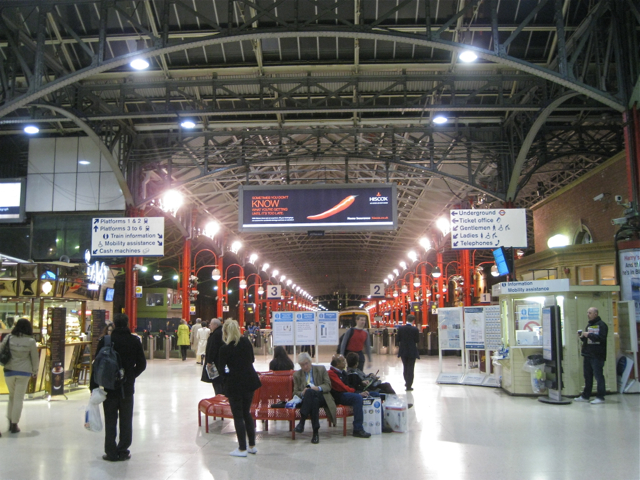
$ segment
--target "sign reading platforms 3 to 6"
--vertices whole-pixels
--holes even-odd
[[[116,257],[125,256],[164,256],[164,217],[121,217],[119,218],[93,218],[92,223],[92,240],[91,255],[95,257],[100,256]]]
[[[452,249],[492,249],[500,247],[514,247],[527,248],[527,238],[526,215],[525,209],[467,209],[463,210],[450,210]]]

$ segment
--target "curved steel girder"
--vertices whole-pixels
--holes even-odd
[[[469,186],[498,200],[504,201],[505,197],[497,193],[484,188],[472,182],[463,180],[459,177],[438,171],[435,171],[429,168],[399,160],[386,159],[382,160],[376,160],[369,157],[349,154],[349,158],[357,158],[368,159],[375,163],[387,164],[386,163],[394,164],[428,173],[431,176],[447,179],[465,185]],[[173,188],[184,187],[191,185],[204,179],[221,173],[238,169],[244,169],[252,165],[265,165],[273,162],[291,160],[293,157],[272,157],[267,160],[260,160],[248,162],[241,166],[236,164],[217,168],[204,175],[199,175],[186,180],[171,183]],[[137,206],[139,208],[156,198],[161,194],[157,194],[141,200]]]
[[[528,153],[535,138],[539,131],[553,111],[560,105],[567,100],[580,94],[576,92],[572,92],[561,96],[553,101],[547,106],[540,113],[529,130],[522,144],[514,165],[506,197],[508,201],[514,201],[518,188],[518,180]]]
[[[508,55],[500,56],[491,51],[455,42],[440,40],[428,40],[415,35],[392,32],[383,33],[339,30],[338,29],[325,28],[321,30],[309,31],[256,31],[246,34],[224,36],[218,35],[192,42],[188,41],[169,46],[154,47],[126,54],[107,61],[99,65],[93,65],[67,75],[45,85],[36,92],[26,94],[4,105],[0,110],[0,118],[45,96],[64,87],[92,76],[126,64],[134,58],[144,58],[213,45],[222,45],[234,42],[262,40],[267,38],[271,39],[320,37],[345,38],[357,40],[389,41],[446,50],[454,52],[471,49],[480,57],[492,62],[508,66],[548,80],[602,103],[620,112],[624,111],[625,107],[619,100],[607,93],[580,82],[570,80],[553,71],[524,61]]]
[[[91,127],[81,119],[72,113],[60,107],[43,104],[36,104],[35,107],[51,110],[67,118],[72,121],[81,128],[96,145],[111,167],[124,196],[126,205],[133,206],[134,202],[133,197],[116,160],[109,149]]]

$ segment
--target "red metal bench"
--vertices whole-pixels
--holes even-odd
[[[281,420],[288,421],[293,441],[295,439],[294,423],[301,418],[299,409],[274,408],[270,407],[275,403],[290,400],[293,396],[293,371],[276,372],[270,371],[259,373],[262,386],[255,391],[251,407],[251,412],[255,419],[265,421],[265,430],[268,430],[268,420]],[[201,400],[198,405],[198,425],[201,426],[201,413],[205,414],[206,433],[209,433],[209,416],[215,418],[233,418],[228,399],[222,394],[211,398]],[[346,436],[347,426],[347,417],[354,415],[352,407],[348,406],[337,405],[336,419],[343,418],[343,435]],[[326,411],[321,407],[320,412],[320,419],[327,419]]]

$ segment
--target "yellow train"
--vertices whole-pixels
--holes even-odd
[[[339,312],[339,328],[343,329],[347,329],[356,326],[356,319],[358,316],[362,316],[366,317],[366,324],[365,328],[371,328],[371,318],[368,311],[364,309],[353,307],[345,309]]]

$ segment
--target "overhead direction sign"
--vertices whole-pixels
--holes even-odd
[[[525,209],[464,209],[464,210],[450,210],[452,249],[492,249],[500,247],[510,247],[527,248],[527,240],[526,215]]]
[[[96,218],[92,219],[91,235],[92,240],[91,255],[95,257],[104,256],[110,257],[133,256],[163,256],[165,239],[164,230],[164,217],[121,217],[117,218]]]

